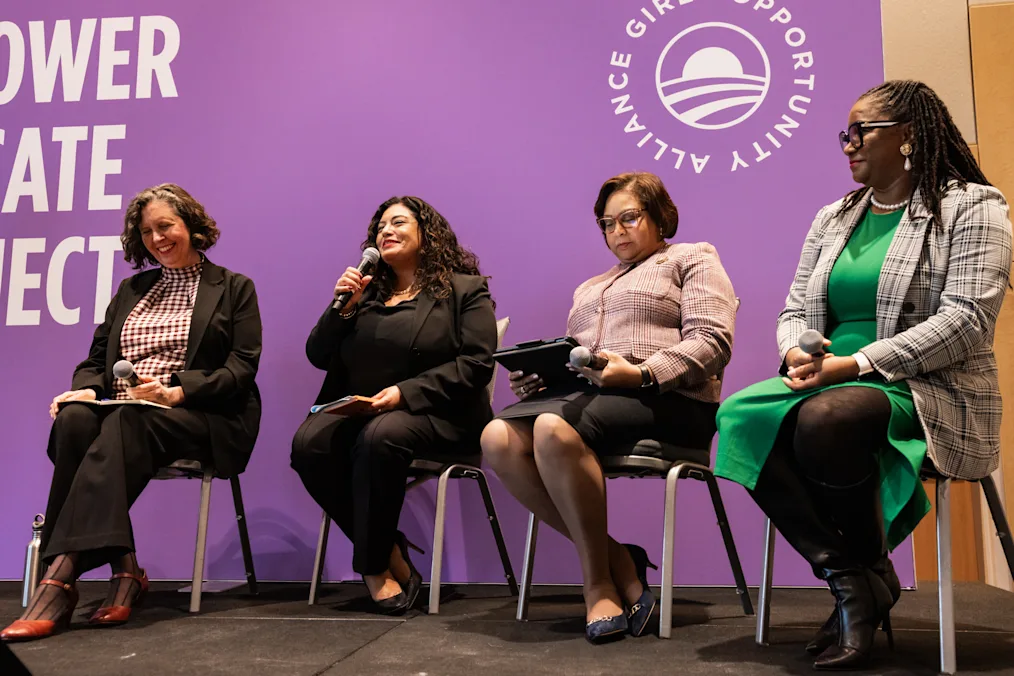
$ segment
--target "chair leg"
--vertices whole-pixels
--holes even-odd
[[[245,572],[249,592],[255,596],[258,592],[257,583],[251,546],[241,491],[239,476],[234,476],[230,479],[240,539],[244,562]]]
[[[323,565],[325,560],[329,529],[331,520],[326,511],[323,511],[322,518],[313,567],[308,605],[312,606],[317,603],[323,571]]]
[[[763,563],[762,577],[759,591],[757,623],[755,641],[758,645],[769,645],[769,629],[775,543],[776,530],[771,520],[767,518],[765,534],[765,553]]]
[[[213,475],[210,470],[204,473],[202,480],[198,527],[194,563],[194,568],[189,611],[197,614],[200,610],[207,539],[207,534],[210,506],[210,500]]]
[[[502,533],[486,477],[482,470],[477,469],[470,472],[469,477],[474,472],[474,477],[480,489],[494,537],[502,562],[504,573],[512,596],[519,596],[518,585],[513,573],[512,566]]]
[[[1012,577],[1014,577],[1014,543],[1004,508],[992,477],[988,476],[979,481],[985,495],[996,530],[999,539]]]
[[[955,629],[953,603],[951,529],[949,502],[951,479],[939,478],[936,483],[937,535],[937,547],[939,594],[940,652],[940,672],[948,675],[956,673]]]
[[[534,513],[530,513],[526,541],[525,552],[516,617],[516,621],[526,621],[528,617],[529,601],[530,601],[532,581],[539,522]]]
[[[428,614],[434,615],[439,613],[440,593],[440,586],[446,510],[446,500],[447,484],[451,474],[456,466],[452,465],[443,471],[439,477],[436,500],[436,512],[434,522],[433,547],[430,581]]]
[[[754,611],[736,547],[734,542],[723,502],[715,476],[709,471],[703,475],[708,486],[715,512],[722,535],[729,560],[745,615],[753,615]]]
[[[663,537],[663,555],[661,577],[661,606],[659,624],[659,638],[669,639],[671,635],[674,574],[674,536],[676,493],[679,479],[686,465],[680,464],[670,468],[666,478]]]

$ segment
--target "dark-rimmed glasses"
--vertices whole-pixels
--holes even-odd
[[[631,229],[638,226],[641,215],[646,210],[642,209],[630,209],[622,212],[615,217],[605,217],[596,219],[596,223],[604,233],[612,233],[615,229],[617,223],[620,223],[626,229]]]
[[[848,126],[847,130],[839,132],[839,139],[842,150],[844,151],[845,147],[850,144],[857,150],[863,146],[864,140],[863,131],[871,129],[889,127],[894,126],[901,123],[898,121],[858,121]]]

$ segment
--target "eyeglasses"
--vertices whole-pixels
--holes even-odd
[[[901,123],[898,121],[859,121],[850,125],[846,131],[839,132],[839,139],[842,150],[850,143],[856,151],[863,146],[864,140],[863,132],[870,129],[890,127]]]
[[[645,210],[641,209],[630,209],[622,212],[615,217],[605,217],[596,219],[596,223],[604,233],[612,233],[615,229],[617,223],[621,224],[626,229],[632,229],[639,225],[640,219]]]

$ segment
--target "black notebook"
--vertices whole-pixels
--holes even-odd
[[[571,350],[579,345],[574,339],[568,336],[551,339],[530,341],[507,348],[503,348],[494,352],[494,359],[509,371],[522,371],[526,374],[538,374],[547,388],[562,384],[573,384],[578,382],[576,373],[567,368]]]

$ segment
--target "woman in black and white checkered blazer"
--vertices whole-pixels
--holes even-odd
[[[124,280],[108,305],[104,322],[96,329],[88,357],[74,370],[72,389],[54,398],[49,409],[54,420],[47,449],[54,468],[42,539],[42,557],[50,565],[23,616],[0,633],[5,642],[45,638],[68,623],[78,598],[75,582],[82,573],[109,563],[114,573],[106,600],[89,621],[94,627],[124,624],[149,582],[137,562],[128,511],[156,470],[183,458],[212,464],[219,476],[228,477],[243,471],[253,448],[260,422],[260,397],[254,381],[261,353],[261,322],[253,281],[213,263],[202,254],[216,242],[220,230],[201,204],[176,184],[163,184],[140,192],[127,208],[122,239],[126,259],[139,269],[154,266]],[[130,361],[140,382],[134,387],[113,375],[113,364],[122,359]],[[158,405],[95,405],[137,399]]]
[[[836,598],[835,610],[806,649],[815,656],[817,669],[854,668],[867,661],[876,629],[883,623],[890,636],[889,612],[900,596],[900,584],[887,553],[907,537],[930,507],[918,476],[925,461],[950,477],[979,480],[998,466],[1001,402],[992,344],[997,317],[1008,285],[1011,263],[1011,226],[1005,197],[988,183],[941,100],[924,83],[893,80],[868,91],[853,107],[840,141],[855,181],[864,186],[821,210],[810,228],[777,330],[783,377],[760,382],[730,397],[718,411],[720,439],[715,473],[743,484],[793,547],[807,559],[818,577],[827,581]],[[809,329],[825,335],[826,356],[811,356],[801,349],[801,335]]]

